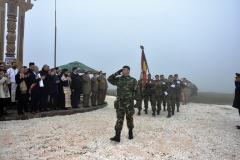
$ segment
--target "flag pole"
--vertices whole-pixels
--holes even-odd
[[[55,29],[54,42],[54,67],[56,67],[56,60],[57,52],[56,54],[57,50],[56,51],[57,44],[57,24],[56,20],[57,22],[56,18],[57,14],[56,5],[56,0],[55,1]]]
[[[144,52],[144,56],[146,61],[148,72],[150,74],[149,66],[148,65],[145,54],[144,50],[144,46],[142,45],[140,45],[140,47],[142,51],[143,54]]]

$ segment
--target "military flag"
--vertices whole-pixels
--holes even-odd
[[[144,85],[145,85],[148,79],[149,69],[146,58],[144,51],[144,47],[142,46],[140,46],[141,50],[142,50],[141,61],[141,76],[140,76],[142,80],[143,84]]]

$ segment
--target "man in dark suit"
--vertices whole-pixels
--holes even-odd
[[[81,90],[82,87],[80,74],[79,76],[78,71],[79,70],[75,67],[74,66],[72,70],[71,77],[72,81],[70,86],[71,90],[71,103],[73,108],[78,108],[78,106],[80,99],[80,95],[82,91],[81,92],[82,88]]]
[[[39,70],[37,66],[32,66],[31,70],[30,68],[28,75],[29,73],[29,82],[30,86],[29,90],[31,99],[31,110],[34,115],[37,112],[39,112],[40,93],[39,88],[39,83],[41,79],[38,74],[39,74],[39,73],[38,69]]]
[[[235,82],[235,95],[233,105],[233,107],[238,109],[239,113],[240,116],[240,74],[238,73],[236,73]],[[235,126],[238,128],[236,129],[240,129],[240,125]]]

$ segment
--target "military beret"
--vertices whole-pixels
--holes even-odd
[[[130,67],[126,65],[122,67],[124,69],[125,68],[129,70],[130,70]]]
[[[34,62],[30,62],[29,65],[30,66],[35,65],[35,63]]]
[[[236,77],[240,77],[240,74],[238,73],[236,73]]]

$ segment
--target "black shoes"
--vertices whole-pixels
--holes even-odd
[[[138,115],[140,116],[141,115],[141,111],[138,111]]]
[[[154,111],[152,114],[153,118],[154,117],[156,116]]]
[[[121,133],[120,132],[116,132],[116,135],[114,137],[110,138],[111,141],[120,142],[120,135]]]
[[[148,115],[148,111],[146,110],[144,110],[146,115],[147,113]]]
[[[120,142],[120,138],[121,132],[116,132],[116,135],[114,137],[110,138],[110,140],[116,142]],[[129,135],[128,139],[131,139],[129,140],[133,139],[133,133],[132,129],[129,129]]]
[[[133,134],[132,129],[129,129],[129,138],[130,140],[133,139]]]
[[[171,112],[168,112],[167,118],[170,118],[171,116]]]

